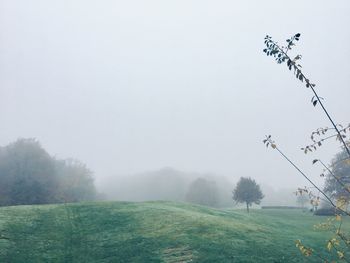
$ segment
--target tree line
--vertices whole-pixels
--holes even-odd
[[[43,148],[37,140],[31,138],[29,139],[20,139],[4,147],[0,147],[0,206],[35,204],[42,204],[85,201],[94,200],[96,197],[96,189],[94,183],[93,173],[87,168],[85,164],[77,160],[72,159],[60,160],[53,157]]]

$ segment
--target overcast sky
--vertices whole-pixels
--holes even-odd
[[[262,143],[265,134],[272,134],[280,147],[317,181],[322,168],[311,165],[311,159],[322,157],[327,163],[340,147],[336,142],[330,141],[315,154],[305,156],[299,148],[309,143],[309,135],[316,128],[330,125],[319,107],[314,108],[311,103],[311,91],[302,86],[287,69],[286,65],[279,65],[263,53],[263,39],[267,33],[280,42],[296,33],[301,32],[301,39],[293,52],[303,55],[302,65],[305,73],[314,82],[328,109],[338,123],[349,123],[350,73],[350,29],[350,1],[213,1],[198,0],[88,1],[32,1],[0,0],[0,145],[4,146],[20,137],[36,137],[49,153],[59,158],[75,157],[81,160],[93,170],[100,185],[111,177],[159,169],[166,166],[186,171],[211,172],[237,179],[241,176],[250,176],[273,187],[287,187],[308,185],[273,149],[266,149]]]

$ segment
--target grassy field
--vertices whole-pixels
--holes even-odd
[[[295,246],[294,240],[301,239],[307,246],[324,248],[327,240],[330,236],[328,232],[321,232],[312,228],[315,223],[325,221],[325,217],[318,217],[296,210],[252,210],[249,215],[243,210],[219,210],[187,204],[168,202],[129,203],[125,202],[102,202],[78,204],[6,207],[0,208],[0,231],[7,239],[0,240],[0,262],[38,263],[43,262],[314,262],[320,262],[317,257],[303,258]],[[330,256],[322,248],[323,256]]]

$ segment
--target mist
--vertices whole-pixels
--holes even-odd
[[[20,138],[36,138],[52,156],[59,158],[77,157],[93,171],[98,191],[106,194],[110,199],[136,201],[159,199],[182,201],[191,182],[200,177],[216,182],[229,198],[236,182],[242,177],[251,177],[266,188],[266,201],[271,196],[271,203],[293,203],[292,197],[275,197],[280,191],[290,193],[308,183],[288,163],[263,145],[264,135],[271,134],[281,147],[317,182],[322,184],[320,167],[310,165],[314,155],[306,155],[299,149],[309,143],[310,133],[321,126],[328,126],[328,120],[310,102],[312,94],[298,82],[286,68],[274,63],[263,54],[263,39],[267,33],[282,42],[295,33],[301,32],[301,40],[295,48],[296,52],[303,54],[303,69],[314,81],[330,112],[335,116],[338,123],[346,123],[349,112],[342,108],[349,103],[350,89],[341,84],[350,82],[348,67],[350,31],[343,28],[349,23],[349,1],[295,1],[283,3],[283,10],[276,1],[179,1],[61,1],[57,2],[37,1],[0,1],[0,120],[2,127],[0,134],[0,145],[4,146]],[[328,143],[318,150],[317,157],[329,162],[340,149],[338,144]]]

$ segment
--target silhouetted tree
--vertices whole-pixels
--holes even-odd
[[[4,147],[0,147],[0,206],[8,205],[41,204],[63,202],[74,202],[94,199],[96,194],[95,187],[93,181],[92,172],[81,162],[69,160],[63,161],[57,160],[49,155],[41,146],[39,142],[34,139],[20,139]]]
[[[249,213],[249,207],[254,203],[259,205],[264,196],[261,190],[259,185],[253,180],[254,179],[241,177],[235,188],[233,192],[233,200],[239,203],[246,203],[247,212]]]
[[[37,141],[33,139],[20,139],[15,142],[10,144],[2,149],[2,153],[0,157],[0,178],[1,182],[0,187],[0,205],[6,205],[31,204],[49,203],[54,201],[56,187],[56,183],[54,162],[47,152],[43,149]]]

